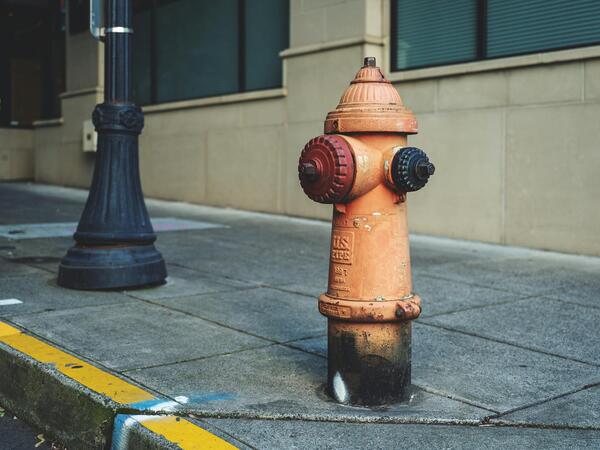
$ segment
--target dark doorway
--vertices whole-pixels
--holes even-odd
[[[64,0],[0,0],[0,126],[29,127],[34,121],[61,117],[59,95],[65,89],[65,23]]]

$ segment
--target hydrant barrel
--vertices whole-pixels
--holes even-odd
[[[328,114],[325,123],[325,134],[311,139],[302,150],[299,163],[300,183],[306,195],[314,201],[333,205],[333,210],[328,289],[319,298],[319,311],[328,318],[328,392],[337,402],[360,405],[378,405],[396,402],[408,397],[411,379],[411,321],[420,315],[420,297],[413,292],[408,239],[406,194],[424,187],[435,168],[423,150],[407,146],[407,135],[417,133],[417,122],[411,111],[404,106],[398,93],[376,65],[375,58],[369,57],[342,96],[336,109]]]

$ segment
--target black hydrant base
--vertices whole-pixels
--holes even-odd
[[[377,406],[394,404],[405,401],[410,397],[411,387],[411,322],[394,322],[359,324],[354,324],[334,320],[330,318],[328,322],[328,374],[327,393],[337,402],[360,406]]]

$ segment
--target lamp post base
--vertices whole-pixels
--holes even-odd
[[[337,402],[354,405],[373,406],[396,403],[408,399],[411,381],[411,321],[370,323],[360,323],[334,320],[330,318],[328,322],[328,392]]]
[[[125,245],[119,246],[75,246],[68,250],[67,254],[60,263],[58,277],[58,284],[63,287],[83,290],[106,289],[112,289],[163,284],[167,275],[165,263],[161,255],[152,244],[146,245]]]

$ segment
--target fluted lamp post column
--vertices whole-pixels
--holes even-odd
[[[139,175],[138,138],[144,125],[142,109],[133,103],[132,96],[131,56],[132,44],[132,6],[130,0],[107,0],[105,7],[105,89],[104,102],[96,106],[92,117],[98,136],[97,158],[91,186],[86,204],[74,236],[75,244],[61,261],[59,268],[58,284],[64,287],[76,289],[109,289],[159,284],[163,283],[166,277],[166,269],[164,260],[153,244],[156,238],[145,204]]]

